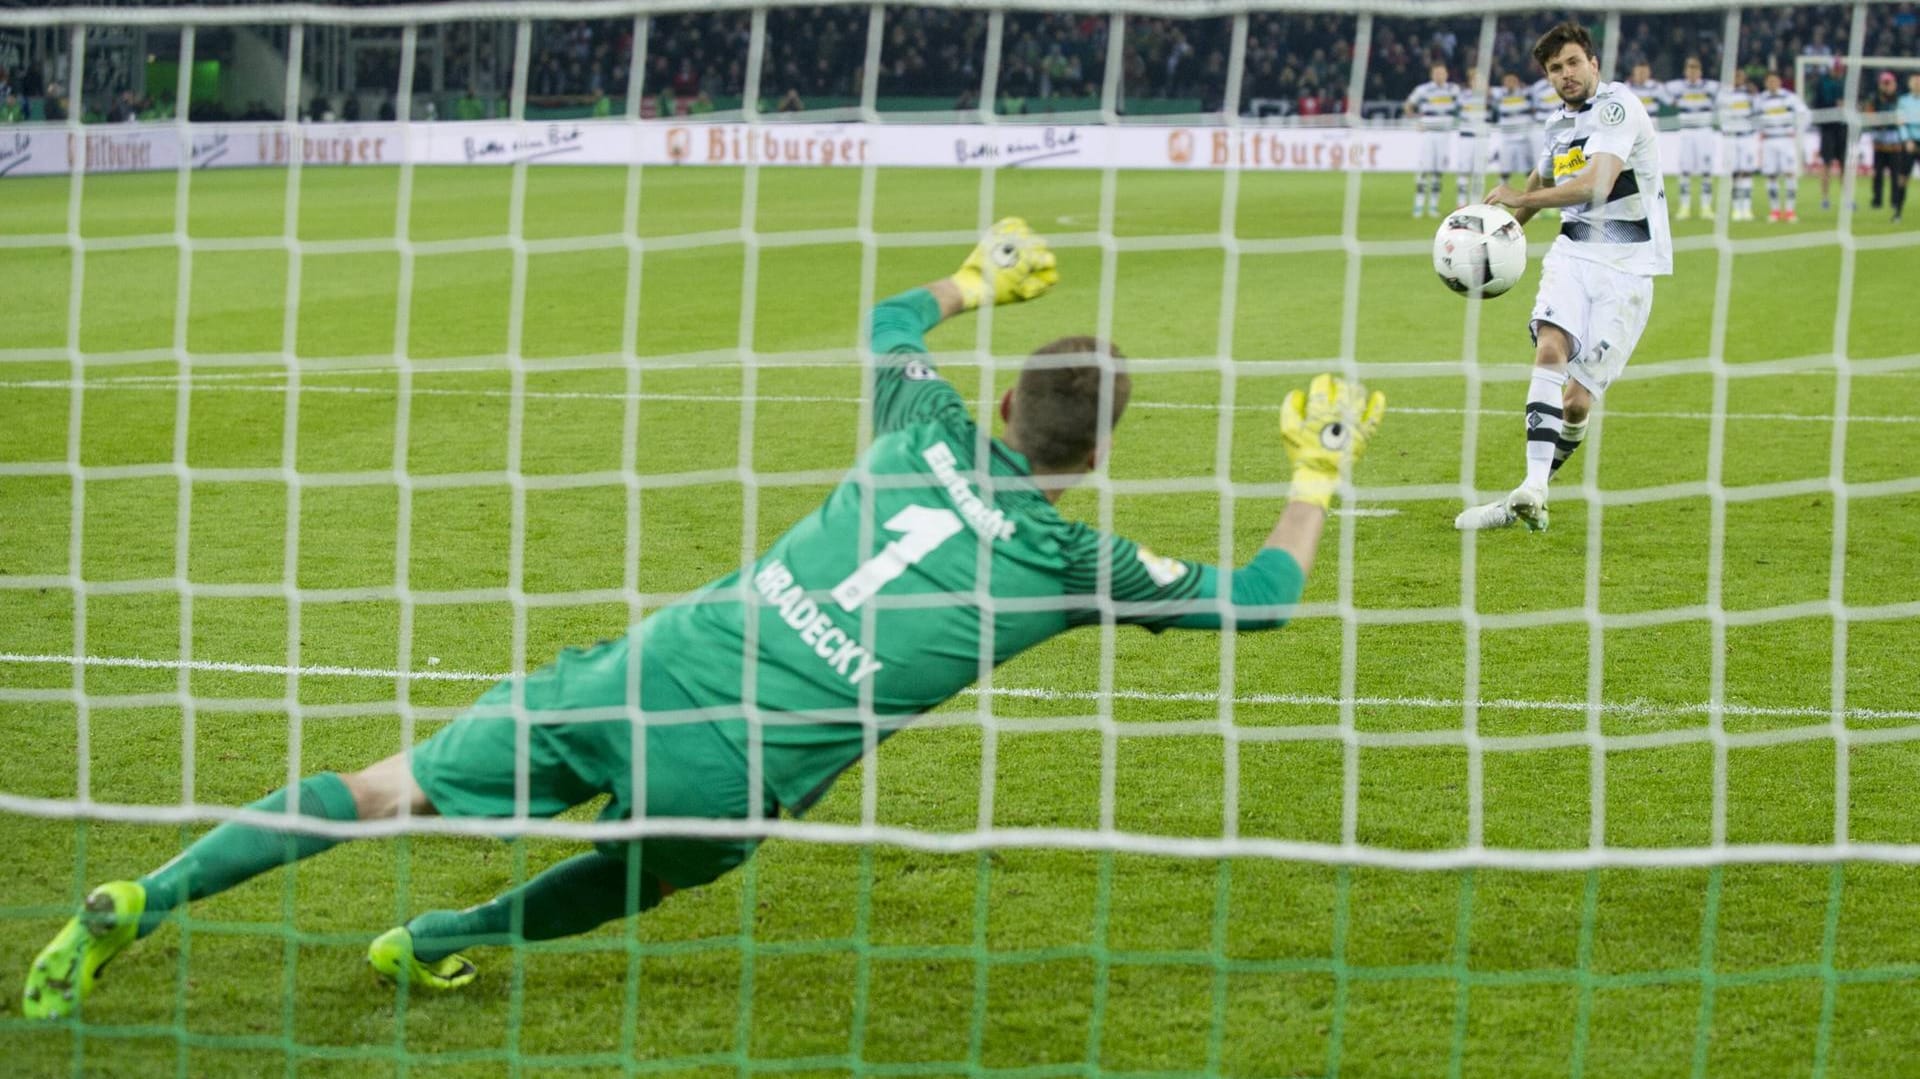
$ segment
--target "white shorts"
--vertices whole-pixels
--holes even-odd
[[[1680,130],[1680,171],[1682,175],[1711,175],[1714,171],[1715,134],[1709,127],[1685,128]]]
[[[1768,176],[1797,175],[1801,167],[1799,139],[1791,135],[1762,138],[1760,150],[1760,171]]]
[[[1421,134],[1417,170],[1421,174],[1447,172],[1452,140],[1456,137],[1450,131],[1427,131]]]
[[[1486,174],[1488,162],[1489,138],[1484,135],[1456,135],[1453,150],[1453,170],[1458,174],[1477,177]]]
[[[1723,135],[1723,154],[1722,163],[1728,172],[1735,174],[1751,174],[1759,171],[1759,139],[1757,134]]]
[[[1643,333],[1650,314],[1654,279],[1567,254],[1557,242],[1542,261],[1539,285],[1528,329],[1537,341],[1541,324],[1550,324],[1564,331],[1572,339],[1568,375],[1595,395],[1601,395],[1622,372]]]
[[[1523,176],[1531,172],[1538,164],[1531,141],[1526,134],[1509,134],[1500,138],[1498,153],[1499,168],[1503,174],[1517,172]]]

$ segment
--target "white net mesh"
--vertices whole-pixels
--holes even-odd
[[[1427,242],[1381,225],[1369,206],[1379,173],[1351,167],[1298,180],[1302,191],[1339,193],[1313,210],[1324,229],[1273,230],[1245,219],[1277,176],[1246,158],[1247,136],[1322,131],[1346,153],[1375,125],[1365,120],[1371,63],[1390,54],[1394,19],[1469,26],[1482,82],[1492,82],[1506,20],[1531,13],[1519,3],[1363,3],[1352,17],[1344,115],[1326,125],[1268,124],[1240,114],[1250,90],[1249,40],[1271,14],[1334,12],[1335,6],[1083,2],[1055,6],[1105,25],[1098,105],[1070,125],[1004,117],[995,106],[1018,12],[986,13],[977,109],[959,138],[1006,165],[971,172],[974,214],[904,212],[882,186],[932,182],[861,155],[849,224],[771,223],[766,158],[731,156],[740,198],[650,205],[652,178],[688,160],[672,139],[786,137],[804,125],[846,120],[850,138],[917,137],[925,119],[880,108],[890,9],[860,8],[866,18],[858,103],[795,119],[766,111],[770,8],[737,6],[751,12],[739,107],[695,123],[646,120],[637,79],[587,141],[607,141],[621,169],[615,235],[540,235],[527,221],[533,179],[566,137],[529,116],[536,20],[632,19],[633,71],[645,70],[650,18],[711,10],[717,5],[460,3],[430,9],[308,7],[0,11],[0,27],[66,28],[73,85],[84,85],[88,35],[106,26],[179,26],[178,98],[187,99],[198,37],[223,26],[287,26],[283,121],[222,133],[263,147],[278,138],[286,150],[277,235],[203,236],[195,224],[205,132],[185,107],[156,147],[172,141],[172,230],[104,231],[90,222],[94,207],[130,197],[88,166],[114,160],[111,136],[82,123],[78,107],[59,136],[69,151],[62,232],[14,230],[0,236],[0,261],[50,247],[70,251],[63,344],[0,343],[15,417],[47,427],[48,394],[65,393],[64,453],[19,452],[0,460],[0,482],[67,484],[63,572],[40,557],[60,544],[19,522],[21,566],[0,569],[0,590],[10,600],[51,592],[71,599],[65,633],[26,633],[0,656],[0,704],[29,718],[71,711],[71,794],[0,788],[11,835],[50,819],[173,825],[231,819],[338,837],[455,834],[605,841],[639,836],[768,837],[864,848],[861,888],[872,890],[874,845],[942,854],[1023,848],[1345,866],[1328,968],[1339,976],[1334,1028],[1345,1022],[1351,951],[1346,895],[1352,868],[1590,870],[1920,860],[1912,830],[1884,825],[1886,766],[1860,798],[1852,762],[1920,735],[1911,699],[1917,598],[1899,582],[1911,582],[1919,475],[1896,457],[1890,467],[1859,467],[1914,421],[1909,345],[1860,351],[1855,332],[1863,259],[1877,280],[1914,270],[1912,233],[1856,228],[1862,179],[1854,167],[1842,174],[1832,218],[1777,237],[1751,234],[1723,217],[1675,241],[1683,273],[1714,273],[1710,309],[1688,311],[1686,338],[1700,348],[1649,341],[1625,380],[1670,389],[1597,410],[1577,476],[1562,477],[1556,504],[1583,507],[1572,544],[1547,553],[1464,534],[1457,543],[1457,594],[1416,574],[1381,583],[1405,564],[1446,573],[1453,540],[1435,506],[1475,502],[1504,487],[1527,376],[1511,335],[1495,347],[1487,333],[1522,316],[1517,303],[1444,309],[1463,323],[1429,322],[1409,334],[1434,356],[1410,357],[1381,347],[1380,322],[1427,318],[1420,302],[1399,312],[1378,301],[1418,277],[1389,268],[1426,257]],[[417,740],[416,723],[447,719],[460,709],[428,686],[470,690],[541,664],[549,616],[590,609],[630,624],[682,594],[645,574],[651,529],[704,492],[738,493],[738,516],[692,516],[706,543],[723,545],[722,571],[747,568],[796,507],[839,478],[836,468],[795,467],[769,426],[854,411],[869,430],[871,404],[846,373],[854,356],[842,347],[766,346],[766,314],[808,252],[851,247],[857,279],[859,352],[875,302],[929,249],[965,251],[979,229],[1017,207],[1008,193],[1021,148],[1072,133],[1090,145],[1077,172],[1050,173],[1073,198],[1022,182],[1015,192],[1050,205],[1076,203],[1044,231],[1087,282],[1069,316],[1104,340],[1144,321],[1130,305],[1155,291],[1137,281],[1200,252],[1218,260],[1217,318],[1167,311],[1194,343],[1133,361],[1143,386],[1130,422],[1150,432],[1192,415],[1213,421],[1174,429],[1167,454],[1203,468],[1102,467],[1078,509],[1104,529],[1129,530],[1128,509],[1168,495],[1216,505],[1213,553],[1223,567],[1241,561],[1254,528],[1287,485],[1249,465],[1282,391],[1325,369],[1395,391],[1381,453],[1457,459],[1457,469],[1373,462],[1358,475],[1331,533],[1318,587],[1283,636],[1319,632],[1277,671],[1275,649],[1223,633],[1207,670],[1152,674],[1157,655],[1108,618],[1094,647],[1048,657],[1055,666],[993,668],[991,634],[983,635],[979,687],[924,720],[926,731],[975,732],[957,783],[976,787],[958,825],[951,814],[896,814],[884,764],[860,769],[857,805],[843,797],[822,819],[542,819],[527,812],[527,782],[509,819],[403,816],[389,821],[331,821],[237,809],[204,796],[207,720],[269,713],[283,719],[287,783],[318,769],[306,752],[313,725],[398,717],[399,745]],[[419,169],[444,161],[433,132],[412,113],[423,23],[505,20],[513,27],[508,115],[473,138],[506,139],[505,227],[499,233],[436,240],[418,228]],[[339,133],[299,122],[309,40],[319,27],[400,27],[397,114],[386,134]],[[1228,19],[1222,99],[1236,107],[1172,118],[1136,115],[1128,107],[1129,26],[1139,19]],[[390,235],[317,240],[303,231],[304,194],[334,138],[385,137],[398,182]],[[738,323],[731,342],[662,352],[644,340],[658,263],[691,252],[738,250]],[[278,351],[195,349],[197,259],[285,255]],[[508,261],[500,355],[422,356],[423,275],[429,260],[494,255]],[[303,268],[316,259],[391,258],[394,333],[372,356],[314,357],[313,292]],[[553,355],[530,346],[532,279],[553,258],[593,258],[618,282],[612,351]],[[299,577],[314,557],[304,538],[335,492],[391,492],[392,583],[313,587]],[[171,340],[165,347],[95,348],[90,337],[104,310],[88,300],[96,260],[173,253]],[[214,541],[196,526],[195,506],[214,489],[284,490],[284,504],[261,512],[281,539],[280,574],[209,584],[196,561]],[[92,493],[118,483],[172,483],[170,572],[101,572]],[[580,541],[541,525],[534,502],[579,492],[614,491],[619,518],[598,549],[619,560],[618,582],[549,588],[533,581],[544,547]],[[157,708],[178,719],[178,798],[134,800],[94,762],[117,758],[96,738],[95,717]],[[424,583],[415,558],[449,539],[418,518],[423,499],[499,499],[467,527],[504,528],[504,577]],[[1218,828],[1201,835],[1175,806],[1162,829],[1127,771],[1139,742],[1206,740],[1220,748],[1198,782],[1214,801],[1203,815]],[[1621,536],[1668,511],[1705,513],[1705,529],[1673,526],[1676,544],[1702,540],[1703,582],[1697,601],[1612,599],[1647,543]],[[199,400],[208,393],[280,397],[278,463],[213,467],[197,463]],[[423,470],[417,461],[422,408],[438,400],[504,406],[503,465]],[[1340,309],[1286,305],[1329,348],[1263,356],[1246,343],[1248,296],[1270,297],[1275,259],[1338,279],[1304,290]],[[1009,777],[1028,799],[1048,768],[1016,739],[1097,738],[1093,817],[1013,805],[1001,789]],[[1004,324],[1014,316],[982,309],[975,325],[944,337],[951,380],[983,410],[1017,367]],[[114,393],[171,394],[170,452],[160,459],[97,464],[88,432],[116,421]],[[390,464],[319,468],[305,439],[343,437],[327,427],[328,401],[379,408],[392,397]],[[1328,749],[1332,765],[1281,777],[1336,787],[1334,819],[1299,835],[1247,824],[1288,796],[1267,750]],[[283,657],[223,655],[196,632],[203,606],[276,601],[284,609]],[[1776,537],[1782,561],[1826,560],[1820,594],[1761,603],[1729,597],[1730,553],[1745,561]],[[1158,145],[1225,146],[1204,190],[1219,206],[1217,221],[1179,206],[1185,193],[1142,175],[1128,131]],[[642,452],[652,409],[737,408],[737,431],[680,421],[686,437],[734,444],[733,460],[667,466]],[[529,466],[527,438],[554,424],[603,423],[617,414],[620,450],[613,465],[572,471]],[[1870,21],[1886,4],[1823,9],[1849,60],[1845,83],[1849,133],[1883,124],[1885,116],[1860,112]],[[502,663],[442,667],[447,618],[482,611],[511,620]],[[1831,348],[1755,360],[1741,352],[1779,315],[1769,304],[1801,304],[1797,320],[1831,315]],[[1816,1058],[1827,1067],[1839,985],[1840,876],[1824,895],[1824,934],[1808,977],[1825,980]],[[357,650],[315,646],[343,624],[331,611],[387,603],[395,612],[374,663],[316,660]],[[171,597],[176,644],[89,617],[89,607],[144,596]],[[1809,788],[1773,771],[1742,777],[1741,754],[1815,746],[1830,778]],[[1610,70],[1622,59],[1623,19],[1699,12],[1693,3],[1635,5],[1635,12],[1577,5],[1599,28]],[[1577,760],[1545,790],[1583,792],[1584,814],[1523,796],[1527,781],[1501,763]],[[1501,664],[1524,666],[1526,650],[1583,652],[1582,686],[1561,680],[1575,666],[1543,664],[1550,674],[1517,695]],[[1227,873],[1209,909],[1213,951],[1192,961],[1225,982],[1231,961]],[[1460,797],[1418,803],[1459,809],[1437,841],[1414,808],[1380,808],[1429,784],[1458,785]],[[1728,448],[1825,458],[1825,468],[1747,482],[1756,474]],[[1698,964],[1703,997],[1695,1040],[1711,1032],[1715,980],[1711,923],[1696,948],[1664,967]],[[1101,865],[1091,955],[1104,968],[1111,955],[1114,861]],[[1706,769],[1650,781],[1644,768],[1615,768],[1688,747],[1705,752]],[[1632,800],[1705,810],[1705,829],[1644,827]],[[1595,876],[1582,904],[1579,973],[1568,977],[1591,1007]],[[1705,429],[1699,474],[1668,466],[1665,431]],[[1730,664],[1774,666],[1778,698],[1730,690]],[[1682,626],[1699,632],[1667,688],[1648,669]],[[987,950],[991,887],[973,889],[969,958]],[[1541,812],[1584,832],[1527,841],[1515,813]],[[117,692],[101,672],[172,673],[171,689]],[[1838,276],[1797,290],[1777,266],[1802,254]],[[1399,633],[1458,632],[1445,649],[1380,647]],[[1454,752],[1427,774],[1383,765],[1393,753]],[[1775,653],[1749,630],[1826,636]],[[1719,40],[1740,42],[1744,13],[1769,6],[1725,9]],[[965,1063],[981,1066],[985,1004],[978,1002]],[[1861,982],[1910,976],[1897,962],[1854,968]],[[1632,423],[1635,443],[1605,450],[1608,423]],[[1197,1070],[1219,1070],[1225,1018]],[[1718,68],[1730,84],[1747,56],[1725,49]],[[1467,1043],[1464,1007],[1451,1041],[1455,1068]],[[649,215],[687,212],[687,227],[656,228]],[[1771,800],[1803,800],[1778,828]],[[346,683],[392,685],[391,693],[335,692]],[[279,693],[228,692],[281,680]],[[1824,685],[1826,701],[1810,703],[1803,685]],[[1399,586],[1419,602],[1382,603]],[[1735,438],[1732,425],[1778,436]],[[1698,1048],[1690,1063],[1703,1070],[1709,1050]]]

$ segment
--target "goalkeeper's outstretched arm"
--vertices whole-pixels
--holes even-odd
[[[926,360],[925,334],[944,320],[987,303],[1006,304],[1036,298],[1050,289],[1058,280],[1055,258],[1044,241],[1019,218],[1007,218],[994,225],[954,274],[884,300],[875,307],[871,321],[871,348],[878,359],[874,387],[874,422],[876,435],[930,419],[946,408],[965,408],[960,395],[936,376],[934,366]]]
[[[1282,406],[1281,433],[1293,470],[1289,500],[1259,553],[1245,565],[1232,569],[1163,558],[1121,537],[1107,537],[1108,552],[1082,557],[1087,564],[1104,557],[1109,567],[1109,590],[1120,620],[1151,628],[1264,630],[1284,626],[1288,610],[1299,601],[1315,559],[1331,501],[1340,486],[1342,475],[1364,452],[1384,416],[1385,395],[1365,392],[1329,375],[1320,375],[1306,392],[1291,392]],[[1100,615],[1091,609],[1077,620],[1091,622]]]

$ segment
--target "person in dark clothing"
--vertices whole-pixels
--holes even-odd
[[[1871,95],[1863,107],[1871,125],[1868,129],[1873,146],[1872,209],[1881,209],[1887,200],[1888,188],[1894,217],[1899,219],[1905,202],[1906,186],[1903,180],[1910,166],[1897,117],[1898,89],[1896,76],[1890,71],[1883,71],[1879,76],[1875,93]]]
[[[1827,116],[1818,122],[1822,210],[1831,210],[1831,186],[1840,177],[1847,160],[1847,122],[1841,118]],[[1842,109],[1845,103],[1844,62],[1837,62],[1813,78],[1808,103],[1817,114]]]

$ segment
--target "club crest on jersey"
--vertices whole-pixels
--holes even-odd
[[[903,367],[902,374],[905,379],[920,381],[941,379],[938,372],[920,360],[910,360]]]
[[[1166,588],[1184,577],[1188,568],[1184,562],[1156,554],[1148,548],[1141,547],[1136,550],[1137,559],[1157,587]]]
[[[1602,123],[1611,126],[1620,124],[1625,118],[1625,110],[1623,104],[1616,102],[1610,102],[1600,110],[1599,117]]]

